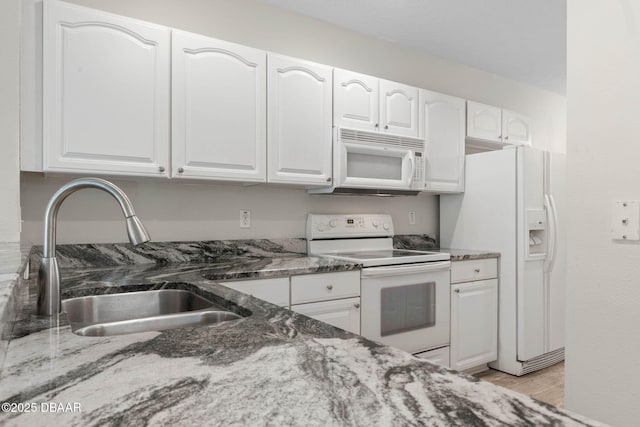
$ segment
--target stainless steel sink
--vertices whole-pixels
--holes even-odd
[[[229,320],[240,319],[242,316],[222,308],[202,297],[186,290],[170,289],[149,291],[109,294],[74,298],[62,301],[63,311],[67,313],[73,332],[78,335],[87,336],[106,336],[148,331],[157,331],[182,327],[217,323]]]

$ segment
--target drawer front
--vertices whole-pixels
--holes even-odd
[[[344,272],[315,274],[291,277],[291,305],[296,304],[322,301],[360,296],[360,271]]]
[[[464,282],[497,278],[497,258],[491,258],[489,259],[484,259],[461,261],[451,262],[451,283],[459,283]]]
[[[451,366],[449,361],[450,355],[450,347],[443,347],[437,349],[415,354],[416,357],[427,360],[433,363],[447,367]]]
[[[238,281],[222,282],[220,284],[241,292],[251,295],[263,300],[282,307],[289,307],[289,277],[279,277],[281,278],[258,279],[252,280]]]
[[[347,331],[356,334],[360,334],[360,297],[305,304],[292,305],[291,310]]]

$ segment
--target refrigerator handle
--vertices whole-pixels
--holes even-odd
[[[546,271],[551,272],[554,266],[557,240],[557,216],[555,210],[554,204],[552,200],[552,196],[545,194],[544,199],[544,203],[549,225],[548,229],[549,231],[547,238],[548,245],[547,246]]]
[[[557,255],[558,235],[558,225],[556,205],[554,198],[552,194],[550,194],[549,197],[551,203],[553,223],[553,254],[551,259],[551,263],[549,267],[549,271],[552,271],[554,267]]]

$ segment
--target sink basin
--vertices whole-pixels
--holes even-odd
[[[182,327],[212,324],[230,320],[240,319],[242,316],[227,310],[194,293],[185,290],[173,289],[110,294],[73,298],[62,301],[63,311],[67,313],[73,332],[78,335],[87,336],[107,336],[149,331],[157,331]]]

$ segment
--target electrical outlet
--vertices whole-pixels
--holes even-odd
[[[251,216],[250,211],[246,210],[242,210],[244,211],[240,211],[240,228],[250,228],[251,226]]]
[[[415,225],[416,223],[416,215],[414,211],[410,211],[409,214],[409,224],[411,225]]]

